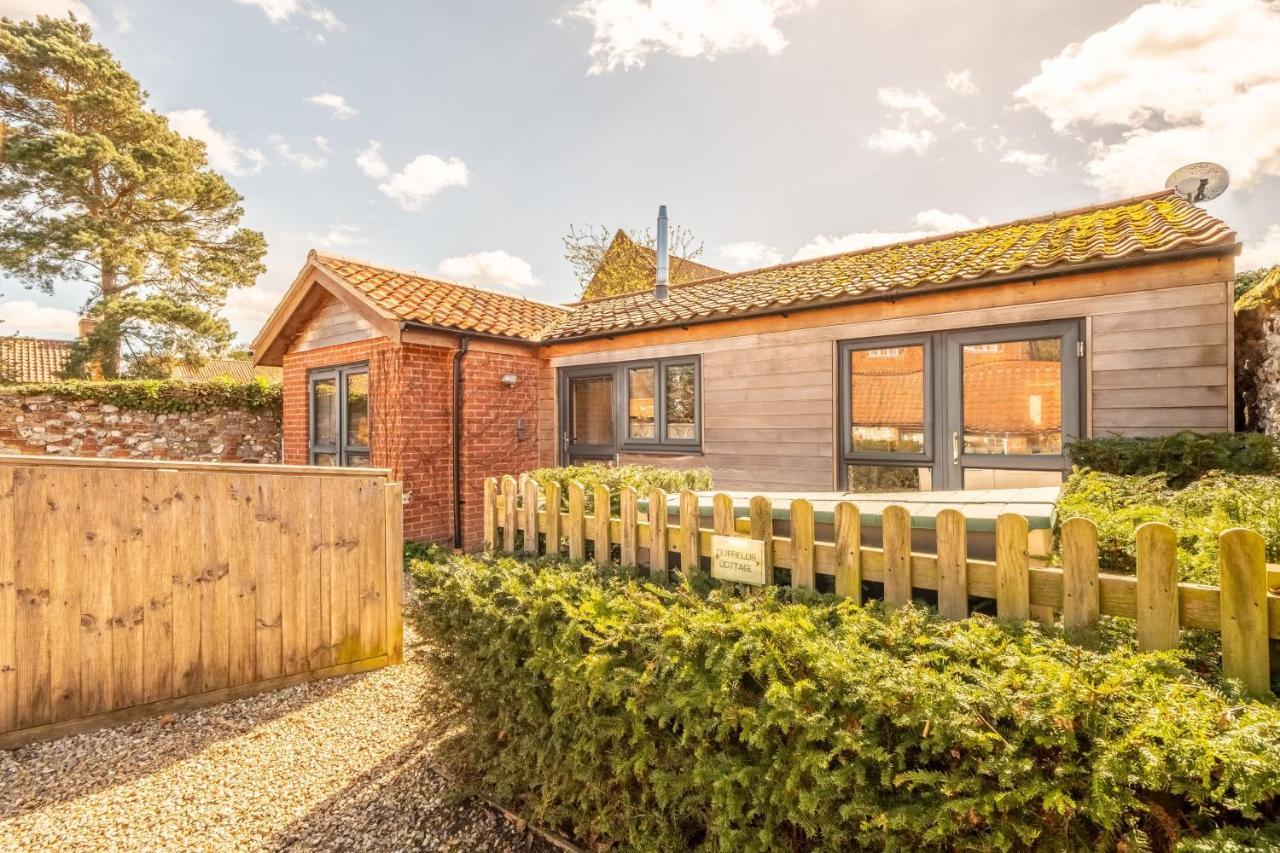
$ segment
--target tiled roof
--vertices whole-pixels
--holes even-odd
[[[624,231],[619,229],[614,236],[590,282],[583,292],[589,295],[597,292],[602,279],[607,280],[641,283],[646,287],[652,287],[656,275],[657,253],[654,249],[636,242]],[[679,284],[726,275],[726,272],[673,254],[669,259],[669,283]]]
[[[69,364],[73,341],[65,340],[18,337],[0,337],[0,382],[29,383],[40,383],[58,381]]]
[[[567,309],[523,298],[441,281],[410,273],[337,256],[315,252],[314,262],[401,320],[413,321],[444,328],[522,339],[535,339],[540,330],[556,323],[569,314]]]
[[[659,302],[646,292],[579,303],[572,313],[544,329],[542,339],[550,340],[683,323],[875,296],[880,294],[942,286],[1092,262],[1135,257],[1207,246],[1233,246],[1237,238],[1227,225],[1168,190],[1148,196],[963,232],[754,270],[672,287],[667,301]]]
[[[207,381],[217,379],[228,379],[238,382],[249,382],[260,376],[273,383],[282,381],[283,373],[281,368],[264,366],[255,367],[251,362],[232,359],[207,359],[202,364],[195,366],[178,363],[174,365],[170,373],[170,378],[189,381]]]

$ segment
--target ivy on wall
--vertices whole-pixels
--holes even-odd
[[[125,380],[103,381],[69,380],[50,383],[36,383],[0,386],[0,396],[19,397],[47,396],[62,400],[87,401],[157,414],[219,410],[282,411],[283,387],[260,379],[250,382],[215,380],[198,382],[166,379],[162,380]]]

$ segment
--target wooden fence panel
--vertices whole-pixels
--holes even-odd
[[[792,501],[790,509],[791,538],[791,580],[792,586],[805,589],[814,589],[816,585],[815,530],[814,516],[812,503],[802,498]]]
[[[1221,629],[1224,671],[1228,677],[1240,680],[1248,691],[1260,696],[1270,695],[1270,679],[1267,601],[1268,597],[1264,540],[1257,532],[1233,528],[1220,536],[1220,579],[1222,595]]]
[[[545,553],[555,556],[561,555],[562,524],[561,503],[562,498],[560,485],[554,482],[547,485],[545,502],[547,509],[545,520]]]
[[[753,496],[749,502],[749,535],[754,539],[759,540],[765,543],[765,578],[768,583],[774,583],[774,562],[772,505],[769,499],[762,496]]]
[[[996,523],[997,613],[1000,618],[1026,620],[1030,615],[1029,536],[1027,520],[1021,516],[1006,513],[999,516]]]
[[[660,489],[652,489],[649,494],[647,516],[648,520],[649,546],[648,562],[651,577],[656,580],[665,582],[668,578],[668,543],[667,528],[668,524],[667,493]]]
[[[594,490],[593,542],[594,560],[597,565],[606,566],[611,561],[611,499],[609,489],[603,485],[597,485]]]
[[[969,615],[968,600],[968,579],[967,522],[963,513],[954,509],[947,509],[937,514],[935,521],[938,551],[938,609],[943,618],[957,620],[965,618]]]
[[[730,495],[723,493],[718,493],[713,496],[713,528],[716,534],[730,536],[735,535],[735,529],[733,500]]]
[[[400,491],[378,470],[331,471],[284,466],[254,466],[37,457],[0,457],[0,749],[92,728],[149,713],[188,708],[302,680],[374,668],[400,659],[402,550]]]
[[[624,486],[620,494],[620,517],[621,523],[620,538],[620,554],[622,566],[638,566],[638,496],[636,490],[629,486]]]
[[[493,478],[485,478],[483,489],[483,545],[486,550],[496,550],[498,546],[498,523],[497,484]]]
[[[537,482],[527,477],[522,481],[521,489],[524,537],[522,552],[527,555],[537,555],[539,551],[538,515],[539,491]]]
[[[882,515],[884,565],[883,580],[885,602],[891,607],[905,605],[911,601],[913,585],[911,558],[911,519],[907,510],[900,506],[890,506],[885,509]]]
[[[700,529],[699,497],[691,491],[686,490],[681,492],[679,509],[681,545],[681,571],[688,576],[697,571],[699,567],[700,542],[699,527]]]
[[[1136,611],[1138,645],[1141,650],[1177,649],[1179,638],[1177,568],[1176,564],[1177,536],[1170,526],[1157,522],[1150,522],[1139,526],[1136,531],[1136,558],[1137,596]]]
[[[842,501],[836,505],[834,516],[834,532],[836,555],[835,580],[835,595],[853,599],[855,603],[862,604],[861,529],[860,511],[852,502]]]
[[[502,550],[506,553],[514,555],[516,548],[518,503],[517,499],[518,491],[518,484],[514,477],[507,475],[502,478],[501,485],[503,516],[503,529]]]
[[[1098,535],[1096,526],[1090,519],[1076,518],[1065,521],[1062,526],[1063,616],[1064,627],[1073,630],[1087,629],[1097,624],[1100,612]]]

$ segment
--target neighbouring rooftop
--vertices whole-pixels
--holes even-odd
[[[22,337],[0,337],[0,383],[44,383],[57,381],[62,378],[69,364],[73,342],[69,340]]]

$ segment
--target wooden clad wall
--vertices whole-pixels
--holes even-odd
[[[711,467],[717,486],[728,489],[790,489],[829,490],[835,487],[836,341],[1078,318],[1087,319],[1086,421],[1091,434],[1152,435],[1191,429],[1206,431],[1230,429],[1232,416],[1231,285],[1235,274],[1233,257],[1152,264],[1094,273],[914,295],[835,308],[728,321],[547,346],[543,352],[552,370],[544,374],[545,397],[553,398],[555,367],[701,353],[703,369],[703,454],[699,456],[622,455],[623,461]],[[556,430],[550,418],[543,420],[543,458],[554,458]]]
[[[305,351],[370,339],[379,334],[368,321],[335,297],[329,296],[317,309],[290,346],[292,352]]]
[[[400,485],[387,483],[385,471],[340,472],[272,466],[0,457],[0,748],[93,727],[118,718],[202,704],[292,682],[378,667],[400,660]]]

